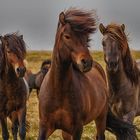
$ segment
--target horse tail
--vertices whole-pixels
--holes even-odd
[[[126,140],[132,138],[132,139],[136,139],[138,140],[137,136],[136,135],[135,130],[138,130],[138,128],[134,125],[124,121],[120,119],[113,115],[114,114],[110,111],[112,110],[109,110],[107,115],[106,130],[107,130],[112,133],[118,138],[116,139],[122,140]]]

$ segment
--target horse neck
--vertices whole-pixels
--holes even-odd
[[[126,84],[128,80],[126,75],[124,69],[122,61],[121,61],[119,66],[119,70],[115,73],[113,73],[107,70],[108,83],[111,94],[114,94],[118,92],[120,88],[121,87],[125,85],[123,84]]]
[[[7,71],[5,68],[5,71],[3,73],[3,78],[2,78],[5,84],[6,81],[6,83],[10,83],[13,84],[14,82],[12,81],[17,81],[17,79],[18,79],[14,69],[11,65],[8,65],[7,67]]]
[[[53,56],[52,63],[50,70],[50,80],[52,81],[52,85],[55,86],[52,88],[59,88],[57,89],[62,90],[61,87],[62,89],[64,85],[66,87],[69,86],[69,81],[71,81],[71,75],[73,70],[69,58],[64,58],[63,60],[64,54],[62,50],[61,49],[61,53],[57,47],[55,47],[53,52]]]

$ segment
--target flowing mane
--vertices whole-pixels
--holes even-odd
[[[69,23],[72,30],[79,35],[79,38],[81,34],[86,36],[88,37],[88,41],[90,41],[89,36],[91,34],[96,32],[97,27],[97,23],[98,19],[97,20],[96,12],[93,10],[89,12],[88,10],[88,12],[83,10],[80,10],[75,8],[72,8],[68,9],[68,10],[64,12],[65,16],[64,23],[65,21],[64,25],[65,24]],[[56,36],[56,44],[58,40],[57,39],[60,38],[60,35],[63,30],[59,20],[58,25],[58,27]]]
[[[105,35],[106,33],[110,34],[110,35],[114,40],[118,40],[118,41],[120,44],[120,48],[122,51],[122,58],[123,62],[124,70],[128,79],[131,79],[129,80],[133,83],[131,84],[138,84],[139,78],[139,71],[135,61],[132,57],[132,55],[131,55],[128,43],[128,35],[125,34],[125,33],[119,25],[115,24],[111,24],[106,27]]]
[[[70,24],[71,27],[74,32],[75,30],[75,32],[88,35],[95,32],[97,27],[96,28],[97,17],[94,15],[96,15],[95,11],[88,12],[81,10],[73,8],[71,8],[65,12],[65,22]],[[93,18],[94,17],[96,18]]]
[[[3,70],[3,63],[4,65],[3,59],[4,57],[2,47],[0,43],[0,76],[1,78],[1,74]]]

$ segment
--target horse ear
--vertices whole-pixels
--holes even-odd
[[[3,45],[4,44],[6,43],[6,39],[4,35],[4,37],[2,36],[0,36],[0,39]]]
[[[5,37],[1,36],[0,38],[1,42],[1,46],[4,51],[5,49],[5,45],[8,45],[8,43]]]
[[[23,40],[23,35],[18,36]]]
[[[104,34],[106,30],[106,29],[102,23],[100,23],[99,28],[100,32],[104,35]]]
[[[65,25],[66,24],[65,20],[65,16],[64,12],[61,12],[59,16],[59,20],[62,25]]]
[[[122,23],[121,27],[124,32],[125,29],[125,25],[123,24]]]

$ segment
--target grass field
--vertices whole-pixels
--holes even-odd
[[[38,131],[38,120],[39,122],[38,115],[38,99],[37,99],[35,91],[33,91],[29,99],[27,107],[27,120],[28,120],[30,124],[30,128],[28,133],[27,134],[27,140],[35,140],[37,139]],[[34,73],[38,71],[40,67],[42,61],[45,59],[51,58],[51,52],[47,51],[30,51],[29,53],[28,51],[27,57],[28,65],[28,69],[31,69]],[[84,131],[82,136],[82,140],[91,140],[95,139],[95,137],[96,131],[94,122],[91,122],[91,123],[84,127]],[[93,51],[92,54],[93,58],[99,62],[103,67],[105,67],[104,60],[103,61],[103,56],[102,52],[97,51]],[[48,139],[51,140],[62,140],[61,133],[61,131],[55,131],[55,133]],[[140,59],[140,51],[132,51],[132,53],[135,59]],[[106,139],[109,140],[115,140],[115,138],[111,133],[107,132],[106,133]],[[139,125],[140,123],[140,117],[137,117],[134,122],[135,124]],[[137,134],[139,138],[140,140],[140,133]],[[0,135],[0,140],[2,139],[1,136],[1,132]],[[10,127],[10,124],[9,125]]]

